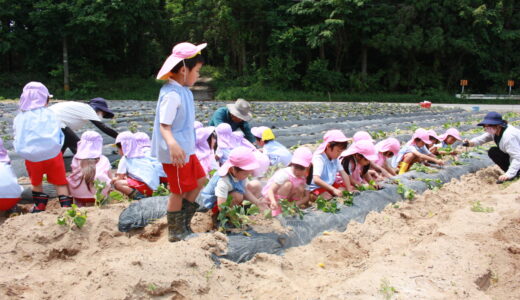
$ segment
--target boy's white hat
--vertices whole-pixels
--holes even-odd
[[[167,58],[160,70],[156,78],[160,80],[167,80],[167,75],[171,70],[174,67],[180,62],[185,59],[188,59],[193,57],[200,53],[200,51],[204,49],[207,45],[207,43],[199,44],[201,45],[196,45],[186,42],[180,43],[174,46],[172,50],[172,54]]]

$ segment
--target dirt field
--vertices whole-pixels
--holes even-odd
[[[101,209],[89,207],[87,224],[82,230],[70,230],[55,223],[61,209],[55,206],[47,212],[33,215],[29,214],[7,220],[0,227],[0,237],[4,243],[0,249],[0,296],[12,299],[167,299],[422,299],[519,299],[520,291],[520,182],[500,186],[493,183],[499,173],[496,168],[489,168],[447,184],[439,191],[428,191],[411,202],[402,202],[389,206],[381,213],[370,213],[364,224],[350,223],[346,232],[326,232],[308,245],[290,249],[282,256],[259,254],[249,262],[238,264],[223,259],[218,267],[211,258],[211,253],[220,254],[225,252],[227,238],[221,233],[204,234],[190,240],[177,243],[168,243],[164,220],[130,235],[117,232],[117,219],[124,205],[114,205]],[[475,212],[470,209],[482,210],[490,212]],[[481,209],[474,204],[480,200]]]

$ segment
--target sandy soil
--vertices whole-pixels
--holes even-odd
[[[0,298],[21,299],[295,299],[519,299],[520,293],[520,181],[504,186],[493,183],[500,172],[495,168],[489,168],[448,183],[440,190],[427,192],[412,202],[402,202],[389,206],[381,213],[371,213],[364,224],[350,223],[346,232],[326,232],[308,245],[290,249],[282,256],[259,254],[247,263],[239,264],[224,260],[217,268],[210,255],[226,252],[226,236],[220,233],[207,233],[187,241],[168,243],[166,236],[166,223],[162,220],[130,235],[117,232],[117,219],[124,205],[119,204],[100,209],[87,207],[88,219],[84,228],[71,230],[56,224],[56,218],[63,211],[57,207],[51,207],[48,212],[33,215],[29,214],[6,220],[0,227],[0,238],[3,242],[0,248]],[[475,212],[471,210],[475,201],[479,201],[484,209],[491,208],[493,212]]]

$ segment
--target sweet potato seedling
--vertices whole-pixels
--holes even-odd
[[[317,209],[327,213],[335,213],[339,211],[340,210],[337,206],[337,202],[335,198],[333,198],[329,200],[327,200],[320,195],[316,200],[317,208]]]
[[[157,190],[153,191],[152,197],[159,196],[168,196],[170,195],[170,191],[167,189],[165,185],[161,183],[158,187]]]
[[[495,210],[491,207],[483,207],[480,201],[476,201],[472,203],[471,211],[475,212],[479,212],[490,213],[494,211]]]
[[[281,209],[282,211],[282,215],[285,217],[293,217],[298,216],[302,220],[304,216],[304,212],[297,206],[295,202],[288,201],[287,199],[281,199],[280,202]]]
[[[397,187],[397,193],[404,199],[410,200],[410,201],[414,199],[415,195],[415,191],[414,190],[407,187],[402,183],[401,184],[400,180],[395,180],[395,182],[398,186]]]
[[[57,217],[57,224],[59,225],[68,226],[70,231],[73,227],[74,225],[79,228],[81,229],[85,224],[87,219],[87,212],[85,211],[81,211],[76,204],[72,204],[71,208],[67,209],[64,214],[61,215]]]

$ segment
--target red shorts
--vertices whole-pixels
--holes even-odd
[[[131,178],[132,177],[127,177],[127,183],[130,188],[133,188],[139,191],[140,192],[144,195],[149,197],[152,196],[153,192],[153,191],[147,184],[135,179]]]
[[[317,196],[323,193],[328,192],[330,193],[327,189],[323,188],[319,188],[312,191],[310,192],[313,194]],[[336,188],[341,188],[341,187],[345,188],[343,181],[336,181],[331,185]]]
[[[86,204],[95,203],[95,198],[78,198],[74,197],[74,199],[77,205],[80,206],[86,206]]]
[[[196,189],[198,185],[197,181],[201,178],[205,177],[206,175],[196,155],[191,155],[188,162],[184,166],[179,168],[174,166],[171,164],[163,164],[163,169],[167,175],[169,186],[171,193],[176,194],[182,194]]]
[[[0,211],[5,211],[15,206],[21,199],[19,198],[0,198]]]
[[[51,159],[43,161],[38,162],[34,162],[25,160],[26,169],[31,180],[31,184],[34,186],[38,186],[42,184],[44,174],[48,175],[47,176],[47,181],[52,184],[57,185],[67,185],[66,173],[65,168],[63,157],[61,151],[57,156]]]

